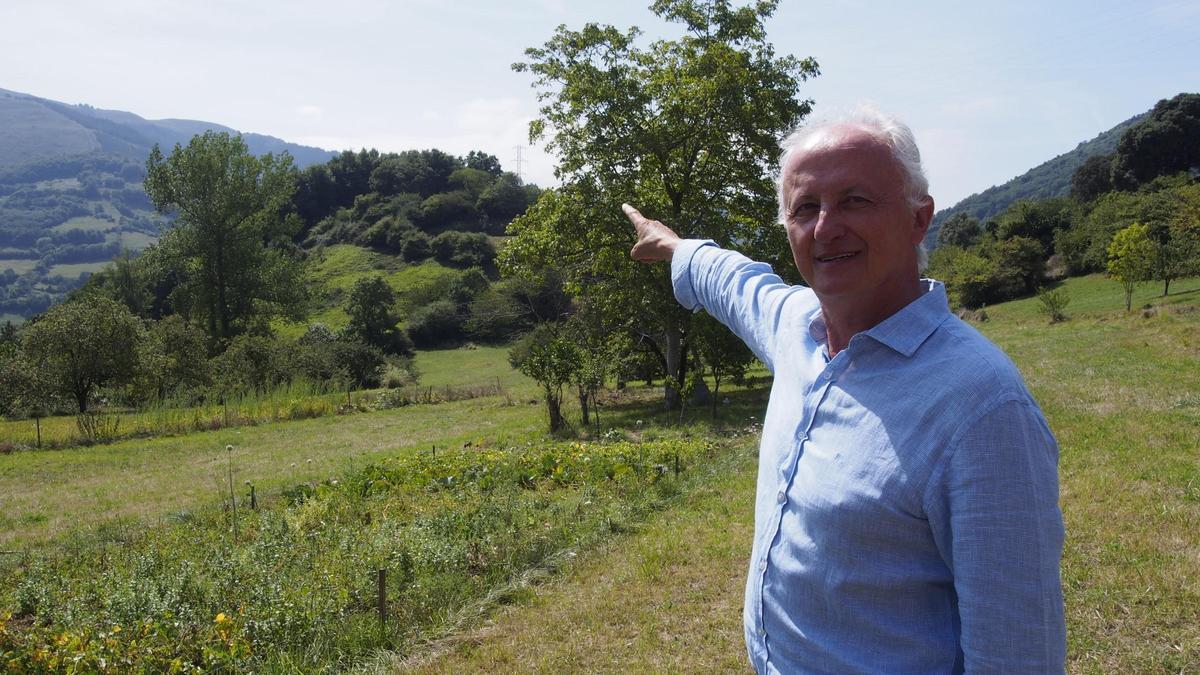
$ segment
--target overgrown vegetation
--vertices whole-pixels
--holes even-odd
[[[73,542],[68,555],[40,556],[4,566],[0,610],[0,662],[17,671],[130,668],[161,671],[344,668],[383,647],[404,652],[444,629],[464,606],[481,601],[530,569],[551,565],[575,548],[629,527],[685,490],[692,470],[717,456],[718,449],[701,441],[679,439],[637,442],[540,444],[502,449],[464,449],[400,456],[334,479],[292,486],[272,507],[255,511],[214,508],[177,514],[170,522],[147,528],[123,528]],[[389,570],[383,626],[378,613],[378,569]]]

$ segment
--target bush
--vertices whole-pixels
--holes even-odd
[[[462,329],[463,321],[455,304],[449,300],[438,300],[416,310],[409,318],[407,325],[408,335],[416,346],[425,348],[446,345],[460,341],[463,337]]]
[[[481,233],[472,233],[453,231],[446,231],[434,237],[431,243],[434,257],[443,264],[460,267],[487,267],[492,265],[496,255],[495,250],[487,236]]]
[[[1050,290],[1042,290],[1037,296],[1040,304],[1039,311],[1048,317],[1051,323],[1055,323],[1067,320],[1065,309],[1069,303],[1070,299],[1068,294],[1064,288]]]

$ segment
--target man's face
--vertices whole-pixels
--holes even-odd
[[[916,245],[922,240],[932,215],[932,200],[919,207],[909,206],[905,196],[903,175],[886,144],[860,129],[847,127],[828,130],[794,152],[783,168],[783,193],[786,230],[797,268],[824,305],[853,311],[882,312],[880,319],[908,304],[918,279]]]

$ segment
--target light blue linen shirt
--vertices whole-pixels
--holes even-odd
[[[688,309],[703,308],[739,335],[775,375],[760,445],[754,536],[744,607],[745,636],[752,666],[760,673],[858,673],[1063,672],[1065,657],[1065,631],[1059,566],[1064,534],[1058,499],[1056,442],[1014,365],[996,346],[950,313],[942,284],[927,280],[925,294],[851,342],[830,360],[820,306],[811,289],[786,285],[769,267],[706,241],[687,240],[673,253],[672,278],[677,299]]]

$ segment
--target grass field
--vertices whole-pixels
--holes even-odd
[[[102,261],[86,263],[82,263],[60,264],[52,266],[48,272],[48,276],[60,276],[66,279],[73,279],[78,277],[84,273],[89,273],[93,274],[100,271],[109,264],[109,261]]]
[[[324,248],[310,260],[309,272],[312,287],[326,289],[326,295],[315,301],[321,306],[302,323],[279,323],[273,327],[281,337],[296,338],[303,334],[309,324],[322,323],[334,330],[344,327],[349,319],[343,308],[355,281],[373,275],[381,275],[397,294],[397,303],[402,313],[406,313],[414,307],[425,303],[430,292],[443,288],[459,275],[460,271],[445,267],[430,259],[418,264],[405,264],[396,258],[356,246],[340,244]]]
[[[92,216],[76,216],[50,229],[55,232],[63,232],[71,230],[100,231],[104,232],[118,228],[117,223],[112,221]]]
[[[11,268],[16,274],[21,275],[35,268],[40,260],[20,259],[0,259],[0,272]]]
[[[1200,672],[1200,278],[1176,282],[1165,299],[1160,287],[1144,286],[1135,294],[1134,307],[1153,306],[1126,314],[1119,284],[1096,277],[1068,280],[1063,286],[1071,296],[1067,323],[1048,324],[1033,298],[987,308],[989,320],[977,326],[1009,353],[1021,370],[1060,441],[1061,502],[1067,529],[1063,571],[1071,672]],[[734,444],[737,449],[696,491],[643,525],[586,551],[549,583],[511,587],[498,610],[493,600],[447,624],[454,629],[417,652],[381,653],[357,665],[368,671],[472,672],[649,671],[700,672],[745,670],[740,633],[741,590],[750,543],[754,458],[752,437]],[[303,421],[85,449],[0,456],[0,547],[52,551],[79,530],[110,526],[114,517],[151,524],[173,513],[219,502],[226,443],[234,443],[235,481],[254,480],[267,495],[297,481],[342,475],[374,458],[419,451],[431,445],[496,444],[541,436],[544,410],[521,400],[538,390],[505,366],[503,348],[424,352],[416,360],[428,385],[459,385],[498,377],[510,396]],[[674,422],[676,415],[658,410],[655,391],[637,388],[605,406],[605,423],[648,438]],[[764,389],[733,391],[723,422],[713,423],[704,410],[687,413],[683,425],[701,437],[728,437],[764,408]]]

